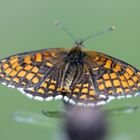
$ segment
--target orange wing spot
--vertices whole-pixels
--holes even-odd
[[[82,95],[81,94],[80,99],[87,99],[87,96],[86,95]]]
[[[108,92],[109,94],[113,94],[115,92],[113,90],[109,90]]]
[[[132,80],[128,80],[129,87],[130,86],[134,86],[134,82]]]
[[[13,59],[19,58],[19,56],[17,55],[10,57],[11,61]]]
[[[72,91],[78,93],[80,91],[79,88],[76,88]]]
[[[42,94],[44,94],[44,90],[40,88],[39,90],[38,88],[38,92]]]
[[[111,73],[110,75],[111,79],[116,79],[117,77],[118,76],[114,73]]]
[[[106,57],[105,59],[104,54],[102,58],[101,56],[101,61],[106,61]]]
[[[140,72],[138,72],[137,73],[140,77]]]
[[[132,79],[135,81],[133,82],[137,82],[139,80],[137,76],[133,76]]]
[[[46,88],[47,87],[47,83],[42,83],[41,86],[42,87]]]
[[[12,64],[12,68],[16,68],[19,64],[17,61],[16,63]]]
[[[70,92],[72,91],[70,89],[66,88],[61,88],[61,92],[71,93]]]
[[[52,80],[51,81],[52,84],[56,84],[56,81]]]
[[[88,87],[90,85],[86,84],[83,84],[83,87]]]
[[[7,68],[5,71],[6,74],[8,74],[13,70],[11,68]]]
[[[49,87],[49,89],[54,90],[55,90],[55,85],[51,84]]]
[[[40,70],[36,67],[34,67],[32,70],[32,72],[36,73]]]
[[[32,69],[33,66],[29,65],[27,65],[27,67],[26,65],[24,69],[28,71]]]
[[[18,62],[18,58],[13,58],[15,59],[10,59],[10,64],[12,64],[16,62]]]
[[[43,58],[46,60],[50,60],[50,58],[53,58],[47,53],[45,54],[44,54]]]
[[[32,63],[30,55],[26,55],[24,59],[24,62],[27,64],[31,64]]]
[[[117,88],[116,91],[118,93],[122,93],[123,92],[122,88]]]
[[[76,87],[81,87],[81,84],[77,84]]]
[[[90,90],[89,93],[90,96],[94,96],[95,94],[93,90]]]
[[[19,82],[19,78],[14,78],[13,81],[17,83]]]
[[[17,66],[16,69],[18,71],[19,71],[23,68],[21,66]]]
[[[26,75],[26,77],[29,81],[30,80],[33,78],[34,74],[32,73],[30,73]]]
[[[48,82],[52,79],[47,78],[49,79],[46,79],[47,83]]]
[[[103,81],[103,79],[98,79],[100,80],[96,80],[98,84],[99,83],[102,83]]]
[[[124,74],[123,76],[122,74],[119,78],[123,81],[124,80],[125,80]]]
[[[4,64],[3,67],[5,69],[6,69],[10,66],[8,64]]]
[[[3,63],[4,63],[8,60],[6,59],[0,61]]]
[[[99,70],[99,67],[96,67],[92,69],[95,71]]]
[[[126,68],[126,71],[131,75],[135,74],[134,73],[132,69],[130,68]]]
[[[99,90],[104,90],[105,88],[104,84],[100,84],[102,85],[99,85],[98,89],[99,87]]]
[[[103,65],[104,63],[104,61],[99,61],[101,60],[97,61],[98,66],[99,65]]]
[[[43,74],[37,73],[38,78],[39,77],[43,77]]]
[[[76,98],[78,96],[76,94],[72,94],[72,96]]]
[[[50,67],[54,66],[49,62],[46,62],[46,65]]]
[[[51,54],[51,57],[56,57],[56,53],[53,52],[49,53]]]
[[[103,77],[105,79],[110,79],[109,74],[104,74]]]
[[[111,80],[110,82],[109,80],[105,82],[106,87],[109,88],[107,87],[112,87],[112,85]]]
[[[12,80],[8,77],[6,77],[4,78],[8,81],[10,81]]]
[[[26,85],[26,83],[24,82],[21,83],[22,85]]]
[[[43,55],[45,56],[49,56],[50,53],[46,52],[44,52]]]
[[[136,84],[139,86],[137,87],[140,87],[140,83]]]
[[[112,62],[111,60],[107,60],[105,65],[103,66],[106,68],[110,69]]]
[[[117,64],[116,65],[113,69],[116,73],[117,72],[121,71],[121,65]]]
[[[19,77],[22,77],[26,75],[26,71],[20,71],[18,74]]]
[[[88,93],[88,88],[83,88],[81,92],[84,93]]]
[[[118,80],[114,80],[113,82],[114,86],[120,86],[120,81]]]
[[[130,89],[125,89],[125,93],[126,91],[127,93],[130,92]]]
[[[122,85],[124,88],[128,87],[128,83],[125,81],[121,81]]]
[[[138,89],[134,87],[135,88],[132,88],[133,91],[137,91]]]
[[[93,90],[93,86],[90,86],[90,90]]]
[[[38,62],[42,62],[42,55],[39,53],[37,53],[36,56],[36,60],[34,61]]]
[[[129,74],[127,73],[124,74],[124,75],[127,80],[130,78]]]
[[[71,90],[66,88],[62,88],[61,92],[71,93]]]
[[[94,101],[96,99],[92,97],[89,97],[90,102],[91,101]]]
[[[61,92],[62,88],[57,88],[57,91],[60,92]]]
[[[13,76],[12,77],[16,75],[17,73],[17,71],[13,70],[10,74],[9,72],[9,76]]]
[[[97,61],[101,58],[97,56],[96,56],[95,59],[95,61]]]
[[[32,89],[29,90],[33,92],[34,92],[36,91],[32,88]]]
[[[53,92],[51,91],[46,92],[49,94],[53,94]]]
[[[32,79],[32,82],[35,84],[39,82],[39,79],[36,77]]]

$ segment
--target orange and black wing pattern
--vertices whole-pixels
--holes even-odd
[[[4,59],[0,60],[0,81],[1,83],[10,87],[16,88],[24,94],[29,97],[38,100],[52,100],[53,98],[58,99],[63,99],[67,102],[73,104],[91,106],[98,105],[102,105],[111,100],[116,98],[117,99],[139,95],[140,89],[140,71],[128,64],[122,61],[107,55],[98,52],[92,51],[83,51],[80,47],[76,47],[70,50],[61,48],[47,49],[19,54],[8,57]]]
[[[140,94],[140,71],[139,71],[135,68],[127,63],[102,53],[91,51],[87,51],[87,55],[86,62],[87,63],[89,67],[90,73],[96,92],[99,97],[104,97],[104,99],[108,101],[117,98],[119,99],[122,98],[135,96]]]
[[[70,93],[67,93],[64,98],[65,101],[70,103],[74,105],[76,104],[77,105],[84,106],[88,106],[103,105],[101,104],[105,103],[106,99],[102,98],[100,95],[100,98],[97,94],[96,88],[95,90],[93,83],[94,84],[91,77],[89,72],[88,71],[84,71],[80,78],[79,79],[76,84],[72,85],[71,84],[70,90],[71,88]]]
[[[62,61],[66,54],[66,53],[65,49],[53,48],[55,49],[47,49],[31,52],[23,53],[11,56],[4,59],[0,60],[0,81],[1,83],[10,87],[16,88],[29,97],[41,100],[51,96],[55,96],[59,95],[58,91],[56,89],[59,83],[58,78],[59,73],[55,70],[60,68],[59,67],[64,65]]]

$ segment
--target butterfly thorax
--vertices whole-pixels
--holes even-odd
[[[83,60],[86,55],[85,52],[82,47],[78,46],[74,47],[73,47],[68,54],[65,61],[68,62],[77,64],[82,63],[83,63]]]
[[[64,61],[65,61],[65,68],[63,73],[63,77],[61,81],[62,81],[61,83],[61,87],[66,89],[68,90],[72,87],[72,83],[75,84],[76,84],[79,79],[82,76],[84,68],[84,59],[86,55],[85,51],[79,46],[75,46],[77,47],[73,47],[69,52],[66,57]]]

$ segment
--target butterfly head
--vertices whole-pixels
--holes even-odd
[[[67,62],[74,64],[80,64],[78,63],[82,64],[83,63],[83,59],[85,56],[86,55],[85,50],[83,45],[83,41],[81,40],[77,41],[75,41],[75,43],[73,47],[71,48],[68,54],[68,56],[66,60],[67,60]]]
[[[75,41],[75,47],[81,47],[79,48],[83,47],[82,48],[84,47],[83,42],[84,41],[80,39],[80,40]]]

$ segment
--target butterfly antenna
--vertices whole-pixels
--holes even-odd
[[[109,28],[101,31],[95,34],[89,36],[84,39],[83,42],[87,42],[86,41],[94,38],[105,33],[109,32],[114,31],[116,27],[114,26],[113,26]]]
[[[60,28],[73,39],[74,42],[76,42],[76,39],[74,35],[59,21],[57,20],[54,21],[55,25],[56,25]]]

